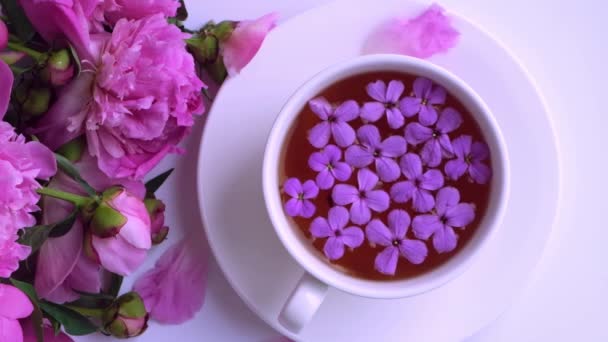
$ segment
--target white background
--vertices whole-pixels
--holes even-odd
[[[608,293],[608,191],[605,174],[608,169],[608,142],[608,111],[605,104],[608,76],[608,3],[604,0],[442,0],[441,5],[482,26],[507,45],[521,60],[536,80],[549,105],[559,138],[563,180],[563,197],[558,222],[533,279],[518,301],[494,323],[470,338],[468,342],[505,341],[608,341]],[[150,331],[139,339],[145,341],[216,341],[255,342],[270,341],[276,334],[252,313],[237,296],[223,277],[216,263],[212,260],[205,306],[195,319],[181,326],[151,326]],[[186,0],[191,9],[190,28],[209,20],[252,18],[273,10],[281,13],[285,19],[329,0]],[[201,131],[200,123],[184,146],[190,150],[186,156],[168,158],[159,169],[177,165],[178,170],[162,191],[161,197],[169,202],[174,201],[182,203],[178,211],[177,206],[169,205],[169,224],[175,227],[187,225],[196,230],[200,225],[195,197],[183,199],[184,190],[194,189],[196,154]],[[100,337],[89,337],[82,340],[103,341]],[[179,232],[172,236],[169,243],[178,239]],[[151,259],[161,254],[157,249]],[[150,260],[144,269],[153,265]],[[517,246],[513,246],[513,252],[517,254]]]

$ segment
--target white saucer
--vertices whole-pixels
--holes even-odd
[[[381,22],[395,15],[412,15],[421,11],[424,5],[401,0],[372,0],[359,1],[341,0],[306,13],[279,26],[268,38],[256,59],[237,77],[226,83],[217,97],[206,126],[200,153],[198,190],[207,236],[214,253],[229,282],[252,310],[278,331],[292,338],[307,341],[452,341],[465,339],[493,320],[504,311],[529,280],[551,231],[559,196],[559,166],[556,143],[549,117],[541,96],[524,69],[504,47],[479,28],[462,18],[455,18],[455,24],[462,34],[459,45],[447,54],[430,59],[461,77],[481,95],[492,109],[507,141],[512,170],[511,197],[503,227],[483,253],[464,275],[439,289],[416,297],[390,301],[367,299],[331,290],[317,314],[298,336],[289,333],[277,321],[278,313],[303,271],[284,249],[275,235],[263,203],[261,179],[262,159],[266,139],[275,117],[286,100],[298,86],[325,67],[361,54],[365,39]]]

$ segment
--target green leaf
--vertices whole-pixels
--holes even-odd
[[[112,273],[111,272],[110,286],[108,291],[109,292],[107,293],[116,298],[118,295],[124,278],[122,276]]]
[[[49,237],[56,238],[61,237],[67,234],[72,228],[75,222],[78,213],[78,209],[74,209],[74,210],[67,218],[60,222],[55,224],[52,228]]]
[[[81,297],[77,300],[68,304],[72,307],[77,307],[89,309],[98,309],[102,308],[104,309],[110,306],[116,298],[110,295],[101,293],[97,294],[78,291],[75,290]]]
[[[36,32],[26,15],[22,8],[16,0],[0,0],[0,3],[4,12],[7,16],[9,20],[9,24],[12,32],[16,33],[19,39],[24,42],[29,42],[34,36]]]
[[[68,233],[72,228],[77,217],[78,210],[76,208],[67,218],[60,222],[55,224],[36,226],[25,229],[23,234],[19,239],[19,243],[31,247],[31,253],[36,252],[49,237],[58,238]]]
[[[11,278],[10,280],[12,284],[26,294],[29,298],[33,305],[34,309],[30,317],[31,317],[33,328],[36,336],[37,342],[44,342],[43,327],[43,315],[38,303],[39,303],[38,297],[34,288],[31,284],[19,281]]]
[[[65,173],[70,177],[79,183],[89,196],[96,196],[97,192],[83,179],[78,171],[72,163],[68,159],[61,155],[56,153],[55,155],[59,169]]]
[[[97,332],[98,329],[91,321],[81,314],[64,306],[45,301],[41,301],[40,304],[41,309],[46,313],[62,324],[67,334],[75,336],[82,336]]]
[[[171,169],[154,178],[147,182],[145,185],[147,192],[147,197],[150,197],[158,190],[171,174],[174,170],[175,169]]]

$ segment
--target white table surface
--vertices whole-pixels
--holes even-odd
[[[535,276],[517,301],[495,322],[470,338],[467,342],[532,341],[608,341],[607,315],[608,299],[608,222],[603,220],[603,215],[608,213],[607,188],[604,174],[608,169],[607,157],[608,111],[603,103],[608,88],[600,82],[608,79],[608,40],[605,19],[608,14],[608,3],[604,0],[442,0],[441,4],[479,24],[505,43],[521,60],[536,80],[546,99],[552,114],[560,145],[563,173],[563,198],[558,221]],[[139,341],[187,341],[264,342],[277,335],[251,312],[228,285],[216,263],[212,259],[205,306],[193,320],[180,326],[153,326]],[[167,158],[157,170],[177,166],[177,171],[161,192],[161,197],[168,202],[168,224],[176,228],[168,243],[176,242],[185,231],[201,231],[195,191],[196,158],[202,127],[202,121],[183,145],[189,149],[185,156]],[[190,28],[209,20],[252,18],[276,10],[286,19],[329,0],[185,0],[191,4]],[[164,247],[151,252],[152,256],[141,271],[148,269]],[[78,339],[85,341],[106,341],[104,337],[95,336]]]

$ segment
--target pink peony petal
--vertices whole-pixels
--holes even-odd
[[[0,50],[4,50],[7,46],[9,38],[9,34],[8,29],[6,25],[3,20],[0,19]]]
[[[180,324],[189,320],[203,307],[207,277],[208,255],[207,250],[191,239],[184,239],[168,249],[160,258],[153,269],[149,271],[135,282],[134,289],[143,298],[146,308],[152,319],[164,324]]]
[[[0,341],[21,342],[23,341],[23,332],[18,320],[6,318],[0,316]]]
[[[0,60],[0,120],[3,118],[8,108],[10,100],[10,96],[14,78],[11,70],[7,64]],[[0,25],[4,25],[3,23]]]
[[[45,319],[43,325],[43,334],[44,342],[73,342],[73,339],[65,333],[61,332],[56,336],[53,328],[48,320]],[[37,337],[31,319],[27,319],[20,322],[23,329],[23,342],[37,342]]]
[[[15,287],[11,285],[0,284],[0,304],[0,317],[11,319],[19,319],[27,317],[33,312],[33,306],[27,295]]]
[[[92,236],[92,244],[100,260],[102,266],[109,271],[124,276],[128,276],[138,269],[140,265],[144,262],[147,255],[147,249],[142,249],[135,247],[120,235],[108,238],[100,238],[96,236]],[[150,233],[148,230],[148,238]]]

